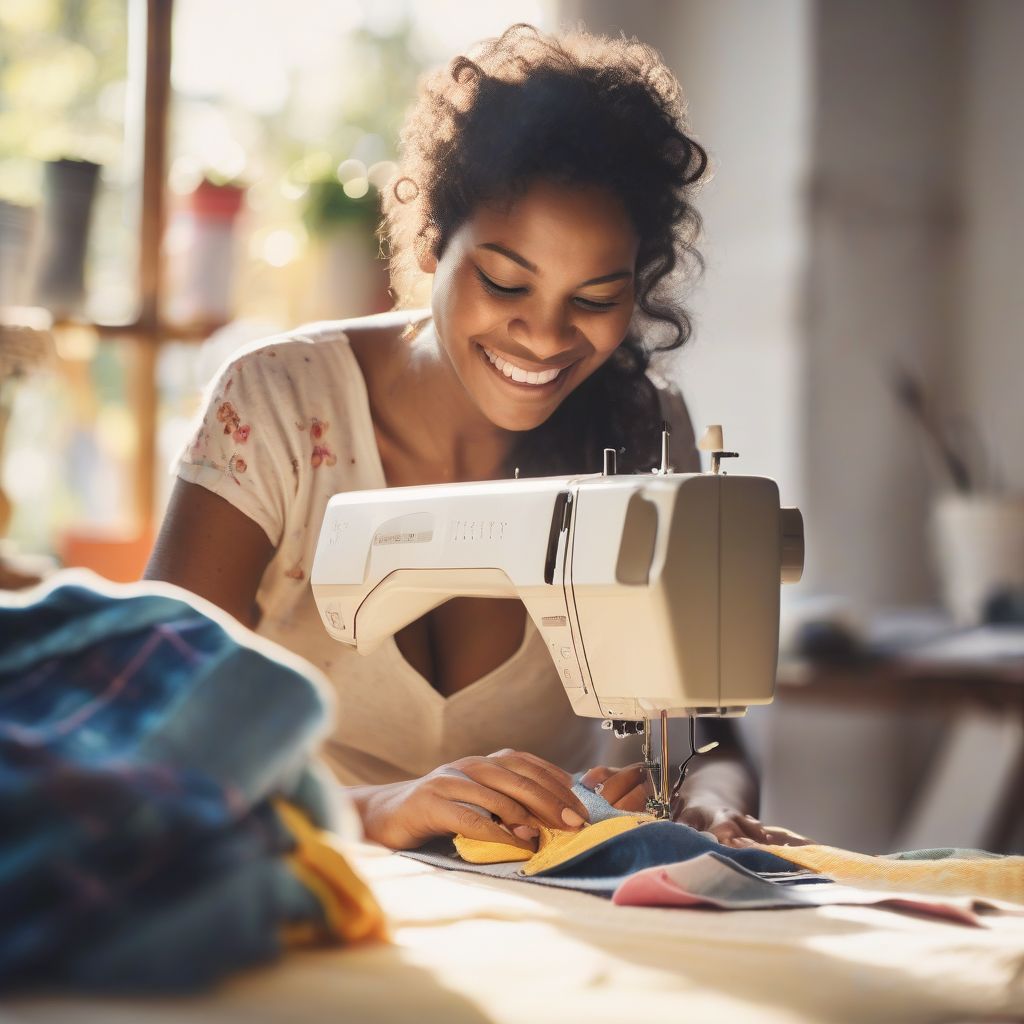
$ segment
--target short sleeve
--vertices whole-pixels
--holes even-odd
[[[291,376],[284,371],[277,347],[271,342],[245,352],[225,365],[207,388],[199,420],[173,468],[179,478],[207,489],[224,498],[259,525],[276,549],[283,537],[287,505],[294,489],[292,482],[298,456],[293,421],[299,418]]]
[[[671,460],[676,472],[688,473],[701,471],[701,461],[697,450],[694,428],[684,399],[678,387],[658,380],[657,386],[663,419],[671,426]]]

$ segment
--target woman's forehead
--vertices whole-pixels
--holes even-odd
[[[511,250],[542,269],[546,263],[572,260],[574,264],[595,267],[595,275],[609,273],[609,263],[617,263],[632,267],[639,240],[623,203],[609,190],[596,186],[567,186],[541,181],[510,201],[490,203],[478,207],[464,227],[466,242],[473,248],[484,245]]]

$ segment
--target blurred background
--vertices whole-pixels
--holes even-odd
[[[826,841],[869,852],[957,844],[1024,853],[1024,274],[1017,248],[1024,231],[1023,3],[1006,0],[438,0],[0,0],[0,585],[15,589],[60,564],[87,566],[116,580],[139,577],[170,487],[168,468],[215,367],[240,343],[307,321],[389,309],[388,280],[375,237],[379,189],[392,175],[398,129],[420,73],[516,21],[634,35],[658,48],[681,81],[694,131],[712,154],[714,177],[701,194],[707,271],[690,296],[698,330],[673,368],[697,424],[721,422],[740,471],[772,476],[806,518],[805,580],[785,592],[778,700],[741,724],[763,774],[763,816]]]

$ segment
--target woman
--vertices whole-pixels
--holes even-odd
[[[699,260],[693,246],[700,225],[690,197],[708,167],[705,151],[686,133],[676,81],[652,49],[634,42],[575,34],[552,39],[519,25],[426,79],[402,136],[402,173],[384,198],[396,282],[415,269],[433,277],[430,312],[390,314],[342,324],[322,324],[262,343],[238,356],[215,381],[197,436],[179,460],[175,489],[146,575],[188,587],[319,666],[335,684],[340,724],[325,751],[359,807],[367,836],[395,848],[413,848],[434,835],[458,833],[531,847],[541,823],[578,829],[588,812],[571,791],[571,772],[596,761],[597,722],[573,716],[542,641],[517,600],[455,599],[414,622],[368,659],[329,639],[318,619],[307,578],[327,500],[341,490],[431,483],[594,471],[605,446],[620,449],[620,469],[645,471],[656,463],[660,421],[673,422],[677,470],[699,467],[683,400],[646,374],[653,350],[677,348],[688,339],[691,324],[677,302],[678,277]],[[755,787],[734,746],[703,763],[684,786],[678,817],[727,841],[764,835],[751,817]],[[622,807],[643,806],[642,772],[596,768],[584,780]]]

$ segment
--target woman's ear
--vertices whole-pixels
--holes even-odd
[[[431,275],[436,272],[438,261],[436,256],[431,251],[421,251],[417,257],[417,262],[420,270],[425,274]]]

